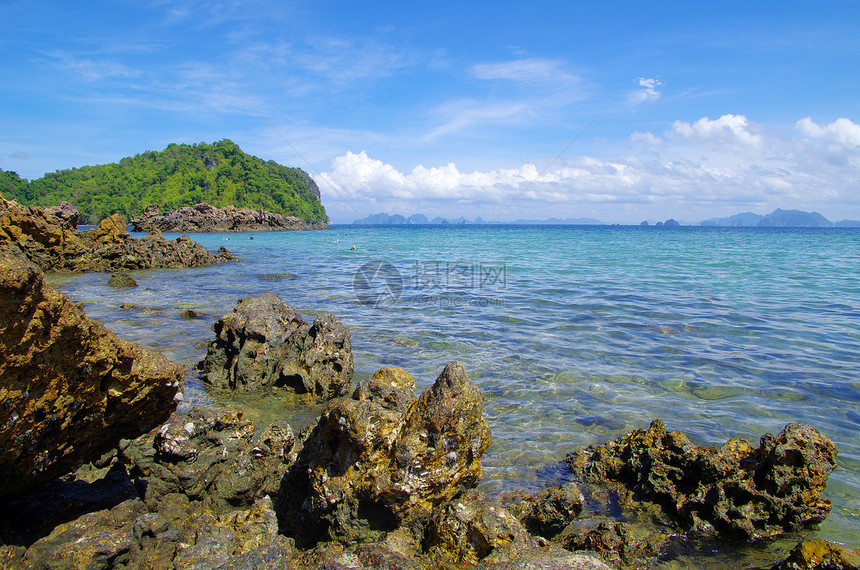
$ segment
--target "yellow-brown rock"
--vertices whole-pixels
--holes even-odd
[[[160,355],[118,338],[101,324],[90,319],[65,296],[44,283],[42,272],[32,264],[14,256],[0,254],[0,495],[35,486],[64,474],[89,461],[93,461],[118,444],[120,439],[137,437],[164,421],[175,408],[174,398],[183,375],[182,368]]]

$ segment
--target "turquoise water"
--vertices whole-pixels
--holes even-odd
[[[795,421],[811,423],[840,446],[839,467],[832,475],[827,493],[835,505],[830,518],[812,535],[858,547],[860,538],[860,231],[849,229],[793,229],[586,227],[334,227],[331,231],[251,234],[199,234],[192,237],[213,250],[222,244],[246,261],[202,269],[131,272],[141,287],[129,291],[109,288],[105,274],[52,276],[51,281],[112,330],[190,367],[203,357],[214,319],[232,310],[238,298],[272,290],[311,319],[317,311],[331,311],[351,329],[357,379],[387,365],[400,366],[415,376],[419,390],[429,386],[447,362],[459,358],[486,396],[485,413],[493,431],[493,443],[485,457],[485,490],[537,489],[558,482],[558,460],[578,447],[611,439],[659,418],[701,444],[718,444],[733,436],[746,437],[756,444],[759,436]],[[318,408],[296,412],[295,402],[241,401],[258,422],[285,416],[298,424],[311,422]],[[208,395],[189,370],[185,402],[218,405],[222,396]],[[355,289],[357,271],[365,278],[357,292],[363,300],[382,299],[380,306],[359,302]],[[206,314],[189,322],[178,315],[188,307]],[[121,303],[135,303],[144,308],[120,309]],[[389,272],[370,273],[378,265]]]

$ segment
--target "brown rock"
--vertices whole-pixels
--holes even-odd
[[[33,206],[23,206],[0,197],[0,251],[27,258],[44,271],[58,270],[79,271],[114,271],[132,269],[208,266],[219,262],[236,260],[235,256],[224,250],[215,255],[186,236],[169,241],[165,240],[159,231],[137,240],[126,231],[126,221],[117,213],[102,221],[98,227],[82,233],[76,229],[77,211],[67,202],[58,207],[44,208]]]
[[[163,425],[132,441],[123,442],[120,454],[132,477],[136,479],[146,504],[155,510],[166,496],[180,494],[193,501],[199,501],[216,510],[239,506],[248,506],[258,499],[278,491],[281,481],[293,459],[292,453],[295,440],[289,425],[282,423],[275,423],[256,435],[253,423],[242,418],[242,413],[234,410],[218,411],[196,407],[184,414],[175,414]]]
[[[239,300],[233,312],[224,316],[213,325],[216,337],[209,345],[205,359],[198,366],[203,371],[202,382],[214,387],[248,391],[267,389],[284,389],[299,393],[309,393],[325,399],[346,394],[352,385],[353,363],[349,330],[330,313],[319,315],[312,324],[306,323],[296,310],[272,293],[265,293]]]
[[[282,488],[286,521],[300,542],[313,542],[327,536],[348,543],[376,541],[381,534],[402,526],[419,533],[437,510],[476,484],[482,477],[481,456],[490,443],[490,430],[482,416],[483,396],[466,374],[461,362],[448,364],[434,384],[417,399],[414,393],[414,382],[409,374],[399,369],[385,368],[360,383],[351,398],[338,398],[329,403],[306,442]]]
[[[240,208],[229,206],[218,208],[206,203],[199,203],[193,206],[184,207],[161,214],[158,204],[150,204],[145,210],[143,216],[131,216],[130,221],[135,232],[147,232],[155,230],[178,233],[235,232],[298,231],[307,230],[326,229],[325,222],[310,223],[298,217],[281,215],[260,209]]]
[[[108,285],[115,287],[124,288],[132,288],[138,286],[137,282],[131,277],[128,274],[120,272],[121,273],[114,273],[108,281]]]
[[[136,437],[164,421],[175,407],[174,399],[183,376],[183,369],[160,355],[118,338],[98,323],[89,319],[63,295],[44,283],[42,271],[20,258],[0,255],[0,423],[0,495],[41,484],[73,470],[85,462],[93,461],[118,444],[122,438]]]
[[[837,449],[833,442],[807,424],[789,424],[778,435],[764,434],[757,449],[742,439],[731,439],[719,449],[695,446],[682,432],[669,432],[661,421],[655,419],[648,430],[637,430],[603,446],[592,446],[567,458],[574,471],[592,481],[621,483],[631,499],[659,504],[674,521],[686,530],[712,531],[747,540],[777,535],[823,521],[830,510],[830,501],[821,496],[829,475],[836,466]]]
[[[786,559],[772,566],[770,570],[857,570],[860,566],[860,550],[847,548],[833,543],[821,540],[806,540],[797,545]]]
[[[471,489],[436,512],[425,530],[424,544],[430,558],[443,562],[470,565],[474,565],[492,554],[494,561],[499,562],[509,559],[524,551],[535,549],[538,544],[512,513],[507,511],[492,499]]]
[[[585,500],[583,494],[575,483],[568,483],[560,487],[547,489],[539,493],[518,502],[512,510],[530,533],[547,538],[552,538],[559,533],[582,512]]]

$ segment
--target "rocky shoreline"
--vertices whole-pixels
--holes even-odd
[[[390,366],[354,383],[351,333],[333,314],[320,314],[311,324],[272,292],[241,299],[232,312],[216,320],[205,358],[198,366],[210,390],[269,393],[286,390],[326,404],[315,424],[296,433],[286,421],[257,427],[236,408],[196,408],[176,413],[184,369],[159,355],[116,337],[44,281],[40,261],[48,268],[126,267],[134,246],[122,220],[110,218],[93,231],[74,233],[72,210],[26,208],[4,201],[0,232],[0,392],[0,566],[15,568],[271,568],[460,569],[641,568],[668,561],[692,539],[717,544],[765,544],[775,536],[795,536],[825,519],[831,504],[822,494],[838,459],[836,445],[810,425],[789,424],[778,435],[763,434],[757,447],[737,438],[716,447],[695,446],[683,432],[668,430],[660,420],[605,444],[574,451],[568,456],[569,482],[534,493],[487,494],[476,489],[483,476],[482,457],[491,442],[491,428],[484,416],[484,395],[459,361],[448,363],[428,389],[417,395],[411,374]],[[822,541],[803,541],[787,559],[770,564],[773,569],[858,568],[860,552]],[[82,243],[97,249],[84,257]]]
[[[237,261],[236,257],[223,247],[215,254],[185,235],[169,241],[156,229],[140,240],[128,234],[126,220],[117,213],[101,221],[98,227],[81,232],[77,228],[79,213],[73,206],[66,202],[54,207],[23,206],[0,196],[0,252],[26,259],[46,271],[107,272],[136,269],[202,267],[226,261]]]
[[[328,228],[325,222],[308,222],[296,216],[286,216],[260,209],[238,208],[231,206],[220,208],[204,203],[197,204],[162,213],[158,205],[152,204],[147,207],[143,215],[129,217],[134,232],[150,232],[156,230],[163,232],[186,233],[256,232],[321,230]]]

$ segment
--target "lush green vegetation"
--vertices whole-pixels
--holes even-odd
[[[9,171],[0,170],[0,195],[8,199],[13,199],[20,202],[26,199],[27,195],[28,183],[26,179],[21,179],[17,173]]]
[[[76,205],[83,221],[95,222],[117,212],[127,216],[141,214],[148,204],[159,204],[164,211],[203,202],[219,207],[230,205],[265,210],[286,215],[294,215],[309,221],[328,220],[320,200],[318,187],[303,170],[282,165],[246,154],[232,141],[226,139],[212,144],[172,144],[160,152],[149,151],[123,159],[118,163],[69,169],[47,174],[42,178],[27,182],[10,172],[0,172],[0,193],[25,204],[54,205],[64,200]]]

